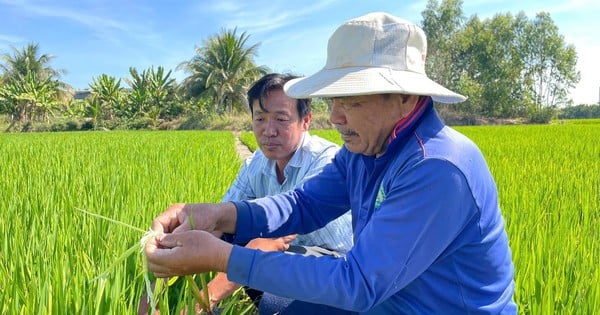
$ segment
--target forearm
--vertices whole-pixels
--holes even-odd
[[[182,211],[189,215],[190,223],[189,228],[193,230],[202,230],[213,233],[216,236],[215,232],[220,232],[234,234],[236,230],[237,214],[237,210],[234,204],[230,202],[212,204],[207,203],[191,204],[185,204]]]
[[[215,221],[216,227],[215,225],[215,230],[223,232],[232,234],[236,232],[237,216],[237,210],[234,204],[230,202],[224,202],[217,205],[216,213],[217,217]]]
[[[241,286],[237,284],[228,280],[225,273],[219,272],[215,278],[208,283],[207,288],[209,292],[209,295],[211,307],[213,307],[218,303],[230,295]]]

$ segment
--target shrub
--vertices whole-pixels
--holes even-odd
[[[94,128],[94,123],[91,119],[87,119],[81,124],[80,129],[81,130],[93,130]]]
[[[556,110],[554,108],[550,107],[544,107],[546,108],[537,109],[533,111],[530,113],[528,118],[530,123],[537,124],[546,124],[550,122],[555,115],[556,114]]]

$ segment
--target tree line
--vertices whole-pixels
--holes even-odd
[[[119,125],[128,128],[156,128],[160,123],[191,116],[201,117],[246,111],[245,93],[251,83],[271,70],[267,67],[257,65],[254,60],[259,44],[249,44],[249,33],[223,29],[196,47],[194,56],[180,64],[176,70],[182,70],[188,75],[179,83],[171,77],[172,71],[159,66],[141,70],[131,67],[127,78],[118,78],[105,74],[94,77],[89,85],[90,95],[84,99],[74,99],[75,91],[60,79],[64,71],[52,68],[49,64],[55,56],[41,53],[38,45],[33,43],[1,56],[0,73],[0,114],[7,116],[12,125],[30,121],[50,121],[58,117],[70,119],[84,119],[93,128],[114,128]],[[470,98],[466,102],[448,106],[448,110],[461,117],[520,118],[535,122],[544,122],[556,116],[560,110],[573,105],[567,93],[579,80],[579,74],[576,70],[577,54],[574,46],[566,44],[548,13],[539,13],[531,20],[523,12],[516,14],[500,13],[483,20],[476,15],[466,18],[462,12],[462,0],[429,0],[426,8],[423,12],[421,25],[428,37],[427,74],[438,82]]]
[[[185,71],[188,75],[180,84],[172,77],[172,70],[166,71],[163,66],[153,67],[141,71],[133,67],[129,68],[129,78],[118,78],[105,74],[94,77],[89,85],[89,96],[82,99],[75,98],[76,92],[59,78],[64,71],[55,70],[48,64],[55,56],[40,53],[38,44],[29,44],[20,50],[13,48],[13,54],[3,54],[2,59],[0,79],[0,114],[7,115],[13,124],[31,121],[48,121],[55,117],[74,119],[85,118],[93,128],[113,128],[120,126],[135,128],[157,127],[160,122],[169,121],[188,115],[215,115],[245,110],[245,90],[253,82],[269,71],[267,67],[255,65],[254,59],[258,45],[248,45],[249,34],[238,34],[236,29],[224,30],[206,40],[201,47],[196,47],[196,55],[180,64],[177,69]]]
[[[467,115],[477,115],[486,117],[507,118],[525,117],[538,122],[547,121],[556,114],[557,109],[572,106],[572,100],[568,98],[569,89],[573,88],[580,78],[580,74],[576,69],[577,53],[573,44],[568,46],[548,13],[542,12],[530,19],[522,12],[515,15],[508,13],[499,13],[490,18],[482,20],[476,15],[467,18],[462,12],[462,0],[445,0],[441,2],[430,0],[422,14],[422,27],[428,36],[429,52],[427,70],[434,80],[469,97],[468,101],[451,106],[456,110]]]

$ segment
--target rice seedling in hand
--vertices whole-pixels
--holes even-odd
[[[123,222],[84,210],[85,209],[75,208],[88,215],[102,219],[144,233],[139,242],[133,245],[116,259],[112,264],[96,277],[89,281],[94,281],[105,278],[112,270],[126,259],[137,252],[141,254],[143,269],[143,274],[148,302],[150,306],[150,313],[154,314],[160,301],[167,301],[167,291],[170,285],[176,282],[177,277],[173,277],[167,282],[162,278],[158,279],[153,286],[150,278],[144,249],[149,241],[159,236],[159,232],[153,230],[145,231],[141,229]],[[200,277],[203,295],[195,282],[194,277],[187,274],[184,278],[191,291],[196,303],[200,306],[201,310],[207,314],[214,315],[209,306],[209,300],[208,291],[204,277]],[[193,217],[190,215],[190,224],[192,229],[195,229]]]

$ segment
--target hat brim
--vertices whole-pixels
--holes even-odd
[[[285,84],[284,91],[292,98],[305,98],[322,97],[327,98],[349,96],[396,93],[415,95],[431,96],[434,101],[445,103],[456,103],[466,101],[466,97],[454,92],[431,80],[425,75],[408,71],[398,71],[382,67],[350,67],[346,68],[330,69],[325,68],[310,76],[291,80]]]

